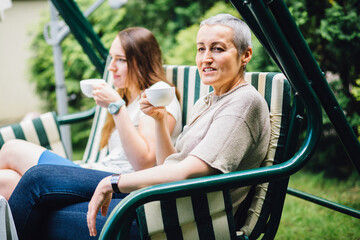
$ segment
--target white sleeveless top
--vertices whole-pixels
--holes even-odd
[[[115,128],[111,135],[109,140],[108,145],[109,152],[107,156],[99,160],[97,163],[91,164],[90,168],[98,170],[106,171],[116,173],[127,173],[135,171],[128,160],[122,145],[118,131]],[[180,104],[176,96],[173,101],[166,107],[167,112],[169,112],[175,119],[177,121],[171,137],[174,144],[182,129],[181,120],[181,111]],[[141,96],[137,96],[139,97],[127,106],[127,111],[131,120],[137,130],[140,118],[146,116],[140,109],[139,102]],[[154,84],[149,88],[170,87],[167,83],[161,81]]]

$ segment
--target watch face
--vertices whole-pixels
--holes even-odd
[[[114,102],[109,104],[108,109],[109,113],[112,114],[116,114],[123,105],[125,105],[125,101],[122,99],[118,100],[120,101]]]
[[[110,104],[109,108],[109,112],[112,114],[116,113],[118,109],[118,107],[114,104]]]

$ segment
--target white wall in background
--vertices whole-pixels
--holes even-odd
[[[41,12],[49,10],[48,1],[12,1],[13,6],[5,11],[5,18],[0,23],[0,125],[17,122],[25,116],[29,112],[40,111],[41,107],[41,100],[35,94],[34,85],[29,83],[29,78],[30,74],[28,69],[27,62],[31,54],[29,50],[31,39],[29,35],[29,28],[39,22]]]

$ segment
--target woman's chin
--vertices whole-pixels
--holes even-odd
[[[213,78],[211,78],[203,77],[205,78],[201,78],[201,79],[203,83],[203,84],[208,85],[212,85],[217,82],[217,80]]]
[[[113,84],[116,89],[121,89],[125,88],[125,85],[121,83],[116,83],[115,80]]]

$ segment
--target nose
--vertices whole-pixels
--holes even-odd
[[[113,60],[112,58],[108,66],[108,71],[116,72],[116,66],[114,58]]]
[[[209,63],[210,61],[210,64],[213,60],[212,54],[210,50],[206,50],[204,53],[202,61],[205,63]]]

